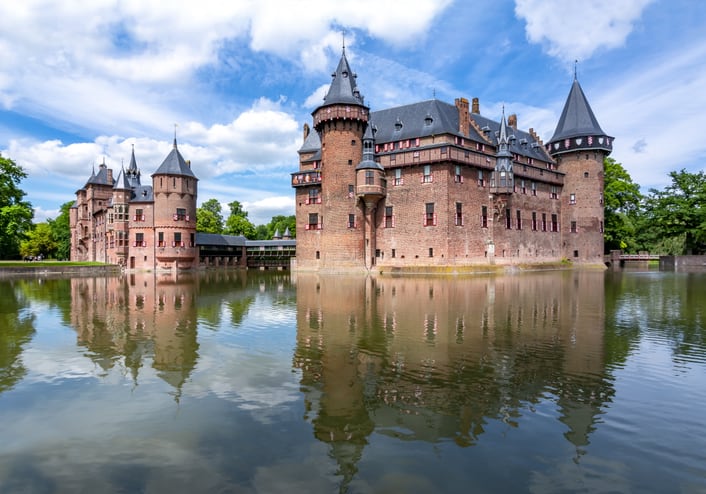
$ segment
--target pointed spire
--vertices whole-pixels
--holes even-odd
[[[549,151],[553,154],[581,149],[602,149],[609,152],[612,150],[612,137],[607,136],[600,126],[577,79],[574,79],[554,134],[548,143]],[[569,147],[566,146],[566,141],[569,141]]]
[[[134,144],[132,144],[132,148],[130,164],[129,165],[128,170],[132,172],[137,172],[137,168],[136,161],[135,157]]]
[[[503,105],[501,122],[498,140],[498,151],[495,157],[512,157],[512,153],[510,153],[509,148],[509,141],[507,133],[507,125],[505,116],[504,111],[504,105]]]
[[[333,79],[326,96],[324,99],[324,106],[336,104],[347,104],[364,105],[363,99],[357,87],[356,79],[357,75],[353,73],[347,60],[344,47],[337,69],[332,75]]]

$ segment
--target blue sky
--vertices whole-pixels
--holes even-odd
[[[297,169],[303,126],[322,99],[341,54],[342,34],[345,30],[346,53],[372,111],[435,97],[451,103],[456,97],[479,98],[482,115],[499,120],[504,104],[506,114],[517,113],[520,128],[534,128],[545,141],[551,137],[573,79],[574,60],[578,60],[578,78],[604,131],[616,138],[613,155],[644,189],[665,187],[671,170],[700,171],[706,168],[706,143],[699,125],[706,115],[706,2],[691,0],[456,0],[300,0],[206,0],[164,3],[153,0],[92,0],[0,2],[0,153],[22,166],[29,176],[21,185],[35,209],[35,222],[56,216],[60,205],[70,200],[102,160],[116,171],[129,161],[133,144],[144,184],[169,152],[176,127],[180,150],[199,178],[199,203],[214,197],[224,204],[238,199],[255,224],[267,223],[272,215],[294,213],[294,194],[289,175]]]

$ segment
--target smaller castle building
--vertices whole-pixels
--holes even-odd
[[[151,177],[151,185],[143,185],[133,149],[128,169],[121,169],[117,176],[103,163],[92,174],[84,186],[76,192],[76,200],[70,211],[71,245],[71,261],[94,261],[120,265],[130,269],[186,269],[199,266],[199,253],[196,243],[196,205],[198,180],[191,168],[190,162],[184,159],[178,149],[175,137],[173,148]]]

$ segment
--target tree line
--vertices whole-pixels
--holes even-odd
[[[617,248],[631,254],[643,251],[661,255],[706,254],[706,176],[704,172],[673,171],[668,174],[671,183],[661,190],[651,188],[645,195],[620,163],[609,157],[604,159],[604,235],[606,253]],[[70,252],[69,210],[74,201],[63,203],[57,218],[34,224],[32,204],[25,200],[26,193],[20,188],[20,183],[27,176],[25,171],[12,160],[0,156],[0,259],[14,259],[40,256],[56,259],[68,259]],[[288,228],[293,239],[296,235],[295,216],[274,215],[268,224],[254,226],[239,201],[228,203],[229,213],[225,219],[222,206],[216,199],[208,199],[197,210],[197,232],[244,236],[249,239],[265,240],[272,239],[276,231],[283,235]]]

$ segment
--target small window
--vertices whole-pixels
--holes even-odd
[[[398,168],[399,169],[395,169],[394,184],[396,186],[398,186],[403,185],[404,181],[402,177],[402,170]]]
[[[348,186],[348,196],[349,198],[353,198],[354,196],[354,185],[350,184]]]
[[[433,257],[434,256],[433,249],[431,246],[429,249],[429,257]]]
[[[356,227],[355,220],[355,214],[349,214],[348,217],[348,228],[351,229],[355,228]]]
[[[575,221],[571,221],[570,225],[571,231],[571,233],[577,233],[577,222]]]
[[[589,172],[585,171],[587,172],[584,172],[584,178],[589,178]]]
[[[366,170],[365,173],[365,184],[368,185],[374,185],[374,171],[372,170]]]
[[[463,226],[463,220],[462,203],[458,202],[456,203],[455,216],[455,226]]]
[[[506,229],[511,229],[512,226],[511,221],[511,210],[508,208],[507,207],[505,211]]]
[[[424,226],[432,226],[436,225],[436,215],[434,211],[434,203],[426,203],[425,208]]]
[[[391,252],[391,257],[394,258],[396,257],[396,249],[392,249]]]
[[[521,210],[516,210],[516,229],[521,231],[522,227]]]
[[[488,217],[487,206],[482,206],[481,209],[481,227],[483,228],[487,228],[488,226]]]
[[[351,146],[355,146],[356,144],[356,140],[354,139],[352,140],[351,141]]]
[[[433,179],[431,172],[431,166],[429,165],[424,165],[423,171],[422,182],[423,183],[430,183],[434,180]]]
[[[576,197],[575,193],[570,193],[569,199],[569,203],[572,205],[575,205],[576,203]]]
[[[393,206],[385,206],[385,215],[384,222],[385,228],[392,228],[394,227],[394,223]]]

